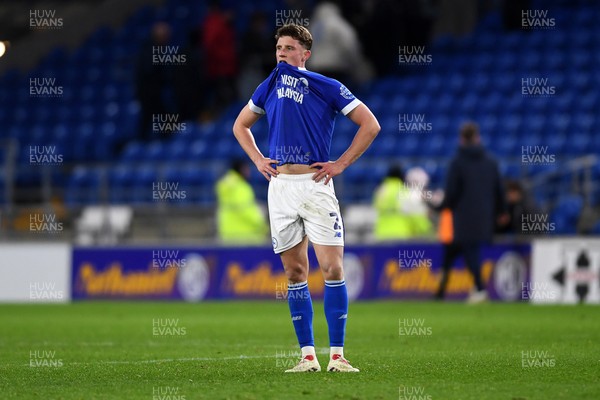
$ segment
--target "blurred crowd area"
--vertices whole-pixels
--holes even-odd
[[[141,138],[152,139],[150,129],[151,115],[168,111],[178,113],[184,119],[192,119],[202,122],[218,119],[231,103],[247,101],[258,84],[264,80],[275,66],[274,34],[279,27],[287,23],[300,24],[310,29],[314,40],[313,54],[308,63],[310,69],[337,79],[358,94],[366,90],[368,84],[378,77],[403,74],[397,65],[397,47],[402,43],[409,43],[413,46],[427,46],[434,36],[446,33],[460,36],[470,31],[476,22],[483,3],[468,0],[460,5],[461,14],[443,13],[443,2],[431,0],[413,1],[331,1],[286,0],[253,8],[233,2],[210,1],[199,24],[192,29],[185,31],[186,39],[182,52],[186,57],[185,70],[169,65],[153,66],[151,61],[157,46],[168,46],[177,42],[173,32],[176,26],[165,21],[155,22],[141,51],[137,66],[136,92],[142,107]]]
[[[376,194],[394,169],[402,189],[396,194],[397,218],[410,218],[418,210],[421,227],[400,237],[437,239],[440,228],[440,215],[409,197],[443,200],[449,162],[458,149],[459,126],[469,119],[480,126],[483,147],[497,159],[512,220],[498,225],[497,234],[524,234],[518,216],[535,215],[548,223],[528,234],[599,234],[600,177],[598,119],[600,99],[598,7],[593,0],[375,0],[321,1],[297,0],[237,1],[133,1],[126,4],[112,1],[7,3],[0,15],[6,54],[0,60],[0,164],[1,234],[5,238],[32,236],[31,213],[43,213],[63,221],[68,238],[84,237],[86,243],[107,236],[109,241],[163,238],[218,239],[219,182],[231,172],[232,162],[245,159],[231,132],[233,121],[256,87],[275,67],[274,36],[277,27],[289,22],[307,26],[315,41],[307,68],[340,80],[375,113],[382,127],[381,134],[360,160],[335,181],[352,240],[377,240],[378,208]],[[339,156],[348,146],[357,128],[342,116],[337,119],[331,158]],[[252,202],[264,211],[267,181],[252,168],[243,178],[253,192]],[[263,118],[253,128],[260,150],[267,151],[267,124]]]

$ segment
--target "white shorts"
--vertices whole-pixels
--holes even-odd
[[[332,179],[326,186],[323,180],[316,182],[312,180],[313,173],[296,175],[282,174],[272,178],[269,184],[268,195],[268,203],[273,249],[276,254],[286,251],[301,242],[306,234],[312,243],[321,245],[336,246],[344,246],[344,233],[339,203],[336,197]]]

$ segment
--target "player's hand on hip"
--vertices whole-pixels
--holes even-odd
[[[325,178],[324,184],[328,184],[331,179],[335,176],[339,175],[343,172],[344,168],[340,165],[335,162],[329,161],[331,162],[317,162],[310,165],[311,168],[316,168],[320,167],[320,170],[313,175],[312,179],[318,182]]]
[[[255,166],[264,177],[270,182],[271,176],[276,176],[280,173],[276,169],[272,167],[272,164],[278,164],[279,161],[268,158],[263,157],[255,162]]]

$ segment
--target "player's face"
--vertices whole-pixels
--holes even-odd
[[[278,63],[282,61],[296,67],[304,67],[305,62],[310,56],[310,50],[305,49],[297,40],[287,36],[283,36],[278,39],[276,46],[276,58]]]

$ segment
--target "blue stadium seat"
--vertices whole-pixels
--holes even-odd
[[[125,148],[121,156],[121,160],[124,161],[138,162],[142,161],[145,157],[145,149],[143,144],[139,142],[130,142]]]
[[[516,163],[511,163],[503,162],[501,159],[499,163],[500,174],[505,178],[509,178],[518,179],[522,177],[522,168],[523,168],[522,164],[518,162]]]
[[[572,195],[570,196],[566,196],[560,197],[557,204],[552,211],[549,219],[555,223],[555,234],[573,234],[577,233],[577,225],[579,216],[583,206],[583,201],[581,197]]]
[[[144,161],[156,161],[158,162],[167,160],[167,143],[160,140],[156,140],[149,143],[146,147],[144,154]]]
[[[496,35],[490,32],[482,32],[481,34],[475,35],[474,40],[474,44],[476,49],[480,52],[492,50],[500,38]]]
[[[594,224],[594,225],[590,233],[594,235],[596,235],[600,236],[600,220]]]
[[[441,157],[450,157],[456,148],[458,128],[463,119],[472,118],[479,122],[487,147],[501,157],[518,160],[522,145],[546,145],[558,159],[570,159],[588,153],[600,154],[597,111],[600,107],[600,73],[596,67],[600,61],[600,29],[595,22],[600,16],[597,7],[586,1],[561,1],[558,8],[550,10],[557,19],[556,29],[504,31],[500,12],[487,13],[480,21],[472,34],[458,39],[448,35],[438,38],[429,46],[435,60],[427,69],[404,70],[405,75],[379,77],[365,87],[360,96],[376,115],[382,126],[382,132],[366,155],[387,164],[401,157],[439,161]],[[231,133],[232,123],[246,100],[231,104],[216,121],[200,124],[188,120],[186,131],[163,142],[152,144],[132,142],[136,137],[140,108],[135,97],[134,70],[136,55],[143,41],[147,40],[153,21],[164,20],[172,23],[174,44],[182,44],[188,32],[202,21],[207,9],[207,3],[169,0],[157,7],[144,6],[134,11],[124,24],[114,29],[105,26],[97,29],[70,54],[62,47],[51,49],[39,64],[24,74],[13,69],[0,77],[0,124],[3,136],[20,140],[19,163],[28,167],[28,145],[54,145],[71,162],[114,161],[120,143],[126,144],[119,158],[119,166],[110,170],[110,179],[120,185],[141,168],[135,166],[145,159],[153,162],[147,166],[158,173],[160,162],[216,160],[220,163],[244,154]],[[26,89],[29,77],[54,76],[64,85],[64,95],[60,100],[29,97]],[[525,98],[520,92],[521,78],[535,76],[545,78],[557,88],[557,95],[545,98]],[[235,27],[239,32],[246,27],[250,13],[259,8],[270,10],[284,7],[281,1],[238,4],[231,0],[238,16]],[[346,149],[357,127],[341,116],[336,122],[332,155],[338,155]],[[432,125],[432,132],[399,132],[398,115],[422,113]],[[348,185],[359,179],[358,189],[349,193],[352,200],[365,201],[373,178],[350,172],[343,179]],[[252,128],[261,151],[266,151],[268,130],[266,118],[262,119]],[[197,203],[211,204],[213,176],[210,183],[203,180],[194,196]],[[39,173],[23,170],[17,175],[20,183],[37,184]],[[134,193],[111,193],[111,201],[130,201]],[[73,199],[72,182],[84,172],[78,171],[68,177],[69,196]],[[512,161],[504,170],[515,174],[517,167]],[[530,7],[547,8],[543,1],[535,0]],[[529,173],[541,173],[546,166],[534,166]],[[165,169],[170,173],[183,172],[177,165]],[[565,184],[570,177],[557,178],[556,184]],[[440,178],[444,166],[432,169]],[[199,179],[191,171],[186,178]],[[92,196],[84,195],[83,201],[93,200]]]
[[[81,166],[77,166],[73,171],[68,181],[66,196],[66,203],[70,205],[79,205],[98,204],[101,200],[101,185],[102,171],[94,168],[89,168]]]
[[[190,146],[185,140],[177,139],[173,139],[173,141],[167,144],[165,152],[166,153],[165,157],[165,161],[168,160],[172,162],[186,160],[188,152]]]
[[[193,122],[189,122],[190,128],[190,132],[199,137],[205,138],[212,137],[220,137],[219,132],[225,132],[225,128],[221,124],[213,122],[209,122],[201,124],[197,124]]]
[[[565,155],[574,157],[588,153],[592,153],[590,148],[592,141],[590,135],[585,133],[575,133],[570,135],[565,147],[564,148],[564,153]]]
[[[108,181],[109,179],[109,201],[113,204],[126,204],[132,201],[132,185],[136,178],[132,167],[126,164],[121,164],[112,168],[109,172]]]
[[[143,164],[133,169],[135,177],[132,187],[132,202],[136,204],[148,204],[153,202],[153,185],[158,184],[158,175],[157,166],[153,164]]]
[[[189,148],[188,159],[191,161],[200,161],[206,158],[211,150],[206,140],[202,139],[197,139],[191,143]]]
[[[192,202],[206,205],[213,203],[215,198],[214,189],[214,185],[216,184],[217,178],[216,170],[210,167],[201,169],[194,167],[187,167],[182,174],[182,182],[186,182],[187,186],[193,188],[189,190],[191,194],[190,201]]]
[[[564,134],[556,134],[552,132],[546,132],[546,137],[545,135],[544,141],[547,145],[550,153],[556,155],[560,155],[564,153],[564,149],[566,144],[568,140],[568,136]]]

